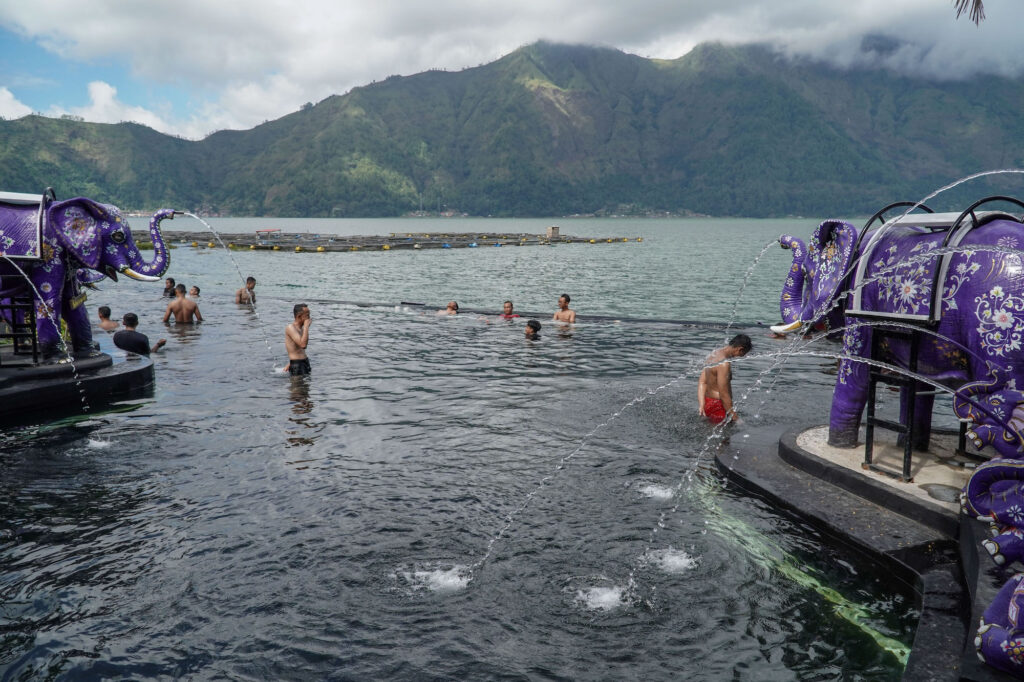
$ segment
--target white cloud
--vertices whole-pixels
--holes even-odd
[[[88,84],[89,104],[83,107],[73,107],[69,109],[54,107],[47,111],[49,116],[58,116],[68,114],[81,117],[90,122],[110,123],[129,122],[139,123],[165,133],[174,133],[173,127],[156,114],[142,107],[128,105],[118,100],[116,87],[101,81],[95,81]]]
[[[169,85],[195,93],[194,111],[159,115],[95,96],[89,111],[131,110],[119,115],[142,122],[156,118],[191,138],[224,127],[248,127],[298,109],[304,101],[314,101],[393,74],[410,74],[433,68],[459,69],[486,63],[535,40],[608,45],[648,57],[677,58],[702,41],[717,40],[732,43],[769,42],[787,54],[826,59],[841,65],[876,64],[912,73],[957,78],[984,71],[1010,75],[1024,73],[1024,51],[1015,49],[1024,16],[1024,4],[1013,0],[986,0],[987,20],[979,27],[964,19],[956,20],[952,3],[941,0],[864,0],[842,3],[813,0],[699,0],[520,0],[514,4],[461,0],[408,1],[264,0],[150,0],[142,3],[119,0],[37,0],[33,3],[4,3],[0,8],[0,24],[35,40],[66,59],[83,62],[125,60],[138,80],[153,86]],[[862,37],[873,34],[898,39],[902,45],[885,53],[862,51]]]
[[[7,119],[16,119],[32,113],[32,109],[22,103],[12,94],[8,88],[0,86],[0,117]]]

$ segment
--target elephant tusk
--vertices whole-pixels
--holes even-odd
[[[134,271],[126,266],[120,269],[120,272],[134,279],[139,281],[152,282],[159,281],[159,277],[143,275]]]
[[[770,331],[777,334],[785,334],[799,329],[803,324],[799,319],[793,322],[785,325],[775,325],[770,327]]]

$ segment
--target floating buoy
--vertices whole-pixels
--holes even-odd
[[[425,238],[429,239],[430,237],[430,235],[429,234],[425,234],[424,237]]]
[[[595,244],[596,242],[596,240],[594,239],[590,239],[589,242],[591,244]]]
[[[321,245],[317,247],[317,252],[325,252],[326,250],[327,249],[323,246]]]
[[[384,244],[381,249],[386,251],[391,249],[391,246],[387,244]]]
[[[607,243],[611,243],[614,241],[610,238],[608,238],[607,241]]]
[[[256,248],[257,248],[255,244],[251,244],[249,248],[251,250],[256,250]]]
[[[357,245],[353,245],[350,247],[350,251],[357,251],[359,250],[359,246]]]
[[[212,242],[208,242],[207,246],[210,248],[214,248],[215,247],[215,243],[211,241]]]
[[[302,247],[300,246],[296,246],[295,248],[295,252],[297,253],[302,251]]]
[[[643,238],[641,237],[639,237],[635,240],[638,242],[642,242],[643,240]]]
[[[227,246],[230,249],[235,247],[235,245],[233,242],[229,242]]]
[[[419,243],[415,243],[413,246],[414,249],[421,249],[422,247]]]
[[[479,238],[485,240],[488,238],[487,235],[483,235]]]
[[[198,247],[198,242],[194,241],[191,244],[192,247]]]
[[[276,245],[275,244],[272,248],[272,250],[277,251],[281,250],[280,249],[280,246]]]
[[[622,238],[622,242],[628,242],[628,238]]]

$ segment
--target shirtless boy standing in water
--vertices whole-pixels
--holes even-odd
[[[186,289],[184,284],[178,284],[175,288],[176,299],[168,304],[163,317],[163,322],[167,323],[172,315],[174,316],[174,321],[178,324],[186,323],[191,324],[195,322],[202,322],[203,318],[196,302],[188,299],[185,296]]]
[[[308,305],[299,303],[295,305],[293,309],[294,321],[285,327],[285,344],[289,359],[288,371],[294,376],[310,374],[311,370],[310,364],[305,352],[308,342],[311,320]]]
[[[728,345],[716,350],[708,356],[705,362],[706,369],[701,372],[698,388],[698,404],[699,414],[706,417],[713,424],[719,424],[728,417],[730,421],[737,421],[737,416],[733,404],[731,389],[731,359],[745,356],[752,348],[751,338],[743,333],[732,338]]]
[[[570,297],[568,294],[562,294],[559,298],[558,303],[559,309],[553,316],[553,320],[571,323],[575,323],[576,319],[576,314],[574,310],[569,309]]]

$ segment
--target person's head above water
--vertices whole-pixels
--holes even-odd
[[[728,349],[733,351],[731,357],[741,357],[746,355],[752,348],[752,342],[750,337],[745,334],[737,334],[728,342]]]
[[[256,284],[256,279],[252,276],[248,276],[246,279],[246,288],[252,290]]]
[[[526,323],[525,334],[528,338],[536,338],[538,335],[541,328],[541,323],[535,319],[531,319]]]
[[[175,292],[183,297],[185,296],[186,292],[186,288],[184,284],[177,284],[175,287]]]
[[[111,313],[111,309],[107,306],[100,306],[97,310],[98,316],[102,319],[109,319]]]
[[[304,303],[294,304],[293,311],[293,315],[296,320],[300,320],[300,317],[304,317],[308,312],[308,305]]]
[[[176,283],[174,278],[168,277],[165,281],[165,289],[170,290],[174,288]]]
[[[562,294],[559,298],[558,304],[560,308],[567,308],[571,300],[570,296],[567,294]]]
[[[507,315],[512,315],[512,301],[505,301],[501,306],[501,312]]]
[[[190,295],[195,297],[200,295],[200,287],[193,285],[189,291]]]
[[[456,301],[449,301],[446,306],[446,310],[447,310],[449,314],[453,314],[458,313],[459,307]]]
[[[128,312],[130,313],[125,313],[122,319],[123,325],[127,328],[134,328],[138,326],[139,321],[138,316],[134,313]]]

